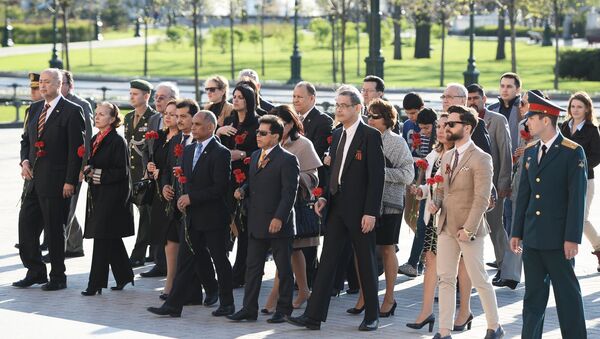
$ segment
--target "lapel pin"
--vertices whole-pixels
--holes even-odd
[[[578,165],[580,168],[584,168],[585,166],[585,164],[583,160],[580,160]]]

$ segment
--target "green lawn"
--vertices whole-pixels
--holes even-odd
[[[440,57],[441,41],[432,37],[432,50],[431,59],[414,59],[412,55],[414,51],[413,46],[404,46],[403,51],[404,60],[392,60],[392,47],[389,43],[383,49],[385,60],[385,78],[387,87],[403,87],[418,88],[439,86]],[[72,70],[77,74],[118,75],[136,77],[143,73],[143,45],[126,48],[116,48],[96,49],[93,56],[94,66],[88,66],[88,50],[72,50],[71,59]],[[193,52],[189,40],[175,45],[165,42],[149,47],[149,76],[154,77],[174,77],[189,78],[193,77]],[[554,48],[517,43],[518,73],[522,76],[524,88],[552,89],[553,83]],[[300,47],[302,54],[302,77],[306,80],[321,84],[332,84],[331,52],[325,48],[316,46],[310,35],[306,33]],[[510,59],[503,61],[495,61],[496,42],[490,41],[476,41],[475,50],[477,66],[481,73],[480,82],[484,87],[497,89],[499,74],[510,70]],[[290,77],[290,66],[291,44],[288,37],[284,42],[273,37],[266,40],[266,69],[263,79],[284,82]],[[446,43],[445,83],[452,82],[462,82],[462,73],[466,68],[468,53],[468,40],[449,36]],[[212,74],[220,74],[230,77],[229,52],[222,53],[220,49],[212,45],[212,40],[208,38],[204,54],[204,62],[199,71],[202,78]],[[0,58],[0,71],[23,71],[38,70],[47,66],[47,53]],[[346,82],[358,83],[364,73],[364,59],[367,55],[368,39],[364,33],[361,37],[360,68],[361,77],[357,75],[357,50],[355,46],[348,47],[346,55]],[[260,46],[244,42],[235,49],[235,69],[252,68],[260,70]],[[566,91],[585,90],[589,92],[600,92],[600,82],[560,80],[560,90]],[[507,41],[507,56],[510,56],[510,45]],[[337,81],[341,83],[341,77],[339,73]]]
[[[15,120],[15,116],[16,110],[14,106],[10,106],[0,105],[0,123],[3,122],[12,122]],[[22,121],[26,106],[24,106],[19,109],[20,116],[19,117]]]

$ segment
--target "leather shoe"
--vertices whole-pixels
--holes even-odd
[[[497,270],[497,272],[493,278],[492,281],[493,282],[501,279],[501,270]]]
[[[178,310],[172,307],[164,305],[160,306],[162,307],[148,307],[147,310],[152,313],[161,316],[168,316],[166,315],[173,317],[181,317],[181,310]]]
[[[145,262],[144,263],[144,259],[130,259],[130,263],[132,268],[144,266]]]
[[[520,282],[508,279],[499,279],[497,280],[492,282],[493,286],[500,287],[508,287],[513,290],[516,288],[519,283]]]
[[[235,307],[232,303],[231,305],[220,305],[217,310],[213,311],[212,314],[212,315],[216,317],[225,316],[231,315],[235,313]]]
[[[276,311],[270,319],[267,319],[267,322],[270,323],[281,323],[286,322],[286,315],[278,311]]]
[[[359,288],[355,288],[351,289],[350,288],[346,290],[346,294],[352,295],[354,294],[358,294],[360,290]]]
[[[12,285],[13,287],[24,288],[29,287],[35,284],[44,284],[48,282],[47,278],[43,277],[44,278],[33,278],[25,277],[25,278],[16,282],[13,282]]]
[[[47,291],[55,291],[68,288],[66,282],[61,282],[51,281],[49,282],[48,282],[41,287],[42,290]]]
[[[65,258],[71,258],[82,257],[84,256],[84,252],[82,251],[75,252],[69,251],[65,251]]]
[[[229,315],[225,316],[229,319],[235,321],[240,321],[244,320],[251,321],[256,321],[257,319],[257,314],[255,313],[253,314],[244,308],[241,309],[241,310],[236,313]]]
[[[488,266],[494,268],[498,268],[498,266],[496,262],[489,262],[485,264]]]
[[[141,275],[139,276],[148,278],[149,277],[162,277],[166,276],[166,272],[165,271],[160,269],[155,265],[152,269],[146,272],[143,272],[139,274]]]
[[[452,339],[452,337],[453,336],[449,335],[442,337],[440,333],[436,333],[433,338],[434,339]]]
[[[502,327],[502,326],[499,325],[497,329],[495,331],[491,329],[487,329],[486,335],[484,339],[499,339],[503,337],[504,337],[505,333]]]
[[[304,315],[302,315],[298,317],[293,317],[289,316],[284,319],[289,323],[295,326],[303,327],[307,328],[311,330],[320,330],[321,322],[317,320],[314,320],[303,314]]]
[[[363,320],[360,325],[358,329],[360,330],[358,331],[374,331],[378,329],[379,321],[380,320],[376,319],[372,321]]]
[[[208,294],[208,292],[206,296],[204,299],[204,306],[211,306],[217,303],[218,299],[218,293],[214,293]]]

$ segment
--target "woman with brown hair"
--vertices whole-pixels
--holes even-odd
[[[594,193],[594,169],[600,162],[600,137],[597,119],[595,115],[592,101],[589,95],[585,92],[581,91],[573,94],[569,100],[567,111],[568,119],[561,125],[561,132],[563,136],[577,143],[583,147],[587,161],[587,184],[586,205],[584,219],[584,233],[586,237],[592,244],[594,251],[592,254],[596,255],[598,259],[598,263],[597,271],[600,272],[600,237],[594,227],[589,220],[590,205],[593,199]]]
[[[229,85],[227,79],[220,75],[215,75],[208,78],[205,82],[205,87],[204,89],[207,95],[209,102],[204,105],[204,109],[213,112],[217,118],[217,126],[223,126],[224,121],[231,113],[233,109],[233,105],[227,101],[227,94],[229,91]]]
[[[116,130],[121,124],[120,112],[117,106],[108,102],[103,102],[96,107],[95,126],[99,131],[91,140],[92,146],[88,163],[85,167],[83,172],[89,185],[86,213],[84,238],[94,238],[93,254],[87,289],[81,292],[82,295],[89,296],[102,293],[102,288],[107,288],[109,265],[117,284],[112,290],[122,290],[125,285],[130,282],[134,285],[134,276],[122,238],[134,235],[134,225],[130,186],[129,155],[125,139],[118,134]]]

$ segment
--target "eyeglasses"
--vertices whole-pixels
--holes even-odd
[[[342,103],[340,104],[336,103],[335,106],[336,109],[348,109],[348,108],[356,106],[356,104],[348,104]]]
[[[268,131],[264,131],[258,130],[256,131],[257,135],[257,136],[261,136],[264,137],[270,134],[272,132]]]
[[[376,92],[377,92],[377,90],[373,90],[365,88],[361,88],[361,90],[359,90],[363,93]]]
[[[442,95],[441,94],[440,99],[445,100],[445,99],[452,100],[455,98],[463,98],[466,96],[462,95],[454,95],[456,96],[450,95]]]
[[[453,127],[457,124],[461,124],[464,125],[465,123],[466,122],[458,121],[448,121],[445,123],[445,127],[446,126],[450,128],[455,128]]]
[[[383,116],[381,115],[369,114],[367,115],[368,119],[378,120],[383,118]]]
[[[216,91],[220,89],[221,88],[215,87],[206,87],[205,90],[205,92],[207,92],[211,93]]]

